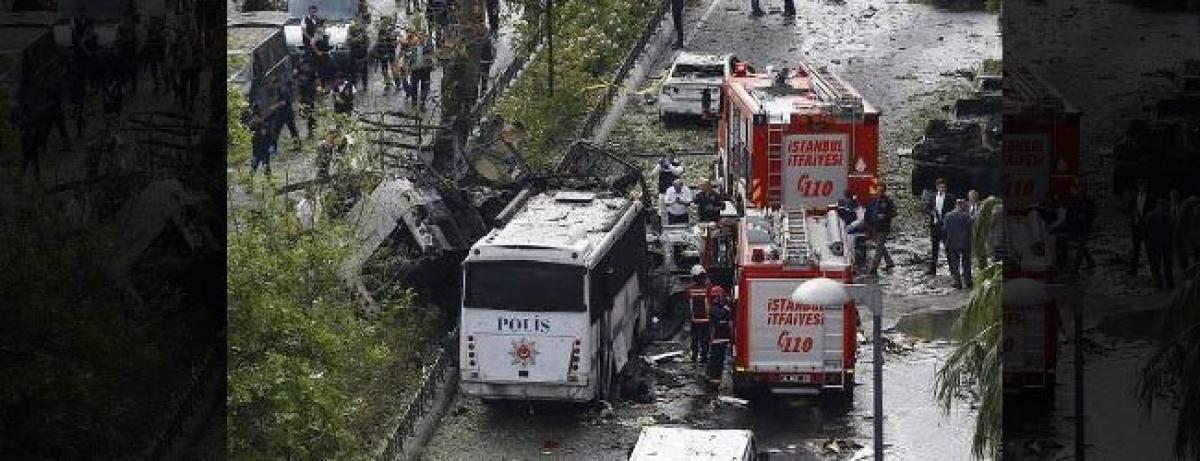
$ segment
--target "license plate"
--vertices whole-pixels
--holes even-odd
[[[801,383],[809,383],[811,379],[810,375],[806,374],[785,374],[780,376],[780,380],[784,382]]]

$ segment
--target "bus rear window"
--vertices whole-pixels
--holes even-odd
[[[586,312],[584,293],[584,271],[582,267],[568,265],[523,261],[500,261],[496,262],[474,262],[466,265],[465,299],[464,307],[529,312],[552,312],[557,311]]]

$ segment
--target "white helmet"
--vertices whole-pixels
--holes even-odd
[[[690,272],[692,276],[697,276],[703,274],[707,273],[706,272],[703,266],[699,264],[695,264],[697,265],[692,266]]]

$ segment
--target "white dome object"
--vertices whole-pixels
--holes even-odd
[[[1020,278],[1016,279],[1008,280],[1003,281],[1002,290],[1002,305],[1007,306],[1044,306],[1050,302],[1052,298],[1049,293],[1044,283],[1028,278]]]
[[[821,306],[841,306],[848,302],[852,299],[845,287],[842,283],[828,278],[815,278],[804,282],[794,290],[790,298],[794,303]]]
[[[690,270],[691,276],[695,276],[706,273],[706,272],[703,266],[699,264],[695,264]]]

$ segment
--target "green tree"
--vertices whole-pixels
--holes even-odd
[[[980,403],[972,440],[972,454],[977,458],[998,458],[1002,434],[1002,358],[1000,350],[1003,277],[1002,264],[990,261],[986,266],[977,268],[968,300],[954,325],[954,333],[957,343],[951,355],[938,371],[936,378],[936,397],[945,412],[949,412],[955,401],[965,397],[979,399]],[[992,226],[993,208],[1001,203],[999,199],[992,197],[983,201],[973,229],[972,252],[983,252]]]
[[[497,104],[498,111],[505,120],[519,120],[525,128],[526,140],[524,144],[526,160],[536,167],[552,166],[559,146],[576,131],[582,120],[608,88],[608,81],[640,35],[646,20],[654,15],[657,2],[631,2],[619,0],[597,0],[586,2],[556,2],[554,14],[554,94],[547,91],[549,77],[548,54],[544,48],[524,69],[520,78]],[[519,0],[522,16],[515,23],[517,53],[528,53],[545,33],[544,1],[539,0]]]

